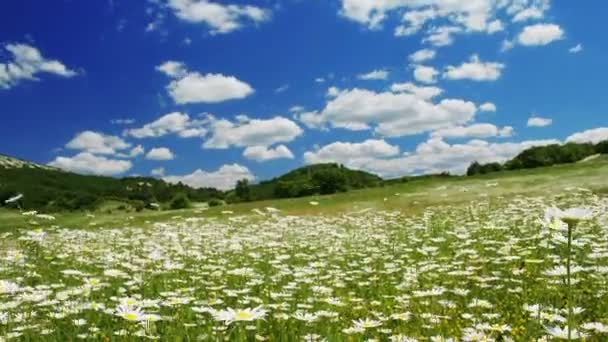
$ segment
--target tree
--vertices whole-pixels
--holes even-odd
[[[338,192],[343,192],[347,190],[347,178],[341,170],[337,169],[326,169],[318,172],[313,175],[313,180],[315,184],[319,187],[320,194],[332,194]]]
[[[608,140],[606,140],[599,143],[595,146],[595,152],[597,153],[604,154],[608,154]]]
[[[170,204],[170,209],[174,210],[181,209],[185,209],[190,207],[190,201],[186,195],[182,193],[175,195]]]
[[[241,200],[244,201],[250,201],[251,199],[251,190],[248,179],[244,179],[237,181],[235,189],[236,196]]]
[[[475,161],[468,167],[467,172],[467,176],[473,176],[481,173],[481,165],[479,162]]]

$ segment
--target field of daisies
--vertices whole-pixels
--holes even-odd
[[[225,215],[221,218],[175,217],[169,222],[154,224],[152,228],[120,227],[68,228],[59,226],[2,233],[0,241],[0,340],[51,341],[88,340],[119,341],[163,340],[170,341],[545,341],[557,339],[608,341],[608,200],[579,188],[556,197],[479,200],[472,203],[432,207],[420,214],[367,210],[336,216],[289,216],[271,208],[261,208],[248,216]]]

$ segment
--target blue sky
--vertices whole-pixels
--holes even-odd
[[[0,14],[0,138],[2,142],[0,152],[77,172],[117,176],[150,175],[197,186],[231,187],[238,178],[268,179],[305,164],[334,161],[389,177],[443,171],[462,172],[471,161],[504,161],[530,146],[571,141],[599,141],[608,138],[608,105],[605,97],[608,51],[603,14],[608,4],[542,0],[416,0],[238,1],[234,0],[62,1],[8,1]]]

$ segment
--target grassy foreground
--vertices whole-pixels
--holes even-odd
[[[63,227],[89,227],[148,226],[153,223],[173,220],[176,216],[187,217],[211,217],[230,215],[251,214],[254,209],[264,210],[268,207],[275,208],[288,215],[333,215],[366,210],[393,210],[405,213],[418,213],[430,206],[449,204],[465,204],[476,199],[485,198],[493,199],[523,195],[529,196],[559,194],[570,188],[586,188],[598,193],[608,193],[608,157],[604,155],[589,161],[536,169],[499,172],[481,176],[446,179],[427,179],[385,187],[359,190],[334,195],[252,202],[207,209],[192,209],[160,212],[146,211],[139,213],[122,213],[118,211],[108,215],[104,210],[87,214],[79,212],[54,214],[56,220],[50,221],[25,218],[17,211],[0,210],[0,231],[30,227],[34,225],[46,226],[59,225]],[[319,205],[310,205],[316,201]]]
[[[476,178],[425,181],[325,197],[254,203],[205,210],[193,209],[174,212],[148,212],[131,216],[65,214],[52,221],[3,211],[4,231],[0,233],[0,340],[51,341],[85,340],[122,341],[159,340],[176,341],[542,341],[563,339],[605,341],[608,336],[608,199],[604,194],[608,165],[602,159],[587,163]],[[550,208],[585,208],[566,213]]]

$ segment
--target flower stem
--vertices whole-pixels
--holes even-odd
[[[571,255],[572,233],[575,223],[570,221],[568,224],[568,233],[567,256],[567,295],[568,317],[568,341],[571,341],[573,314],[571,283]]]

